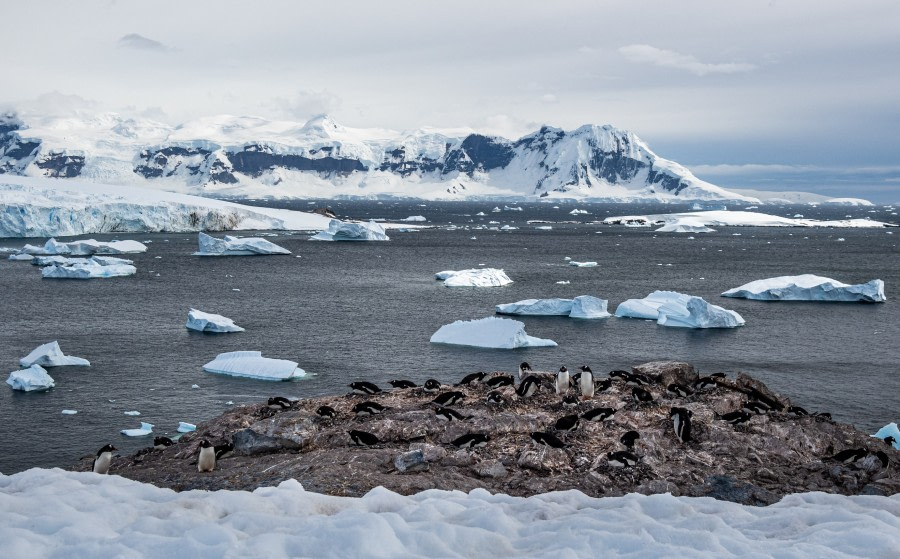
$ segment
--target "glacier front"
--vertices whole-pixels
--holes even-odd
[[[480,319],[467,321],[459,320],[453,323],[441,326],[430,338],[430,342],[434,343],[503,349],[512,349],[526,347],[554,347],[558,344],[552,340],[537,338],[529,335],[525,332],[524,323],[514,320],[495,317],[489,317]]]
[[[793,276],[783,276],[757,280],[724,292],[721,296],[769,301],[810,301],[833,302],[860,302],[877,303],[886,301],[883,281],[878,278],[862,284],[849,285],[830,278],[809,274]]]

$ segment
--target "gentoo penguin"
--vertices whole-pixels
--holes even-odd
[[[580,390],[582,399],[589,399],[593,397],[594,393],[594,378],[591,369],[586,364],[580,368],[582,373],[579,380]]]
[[[394,389],[403,389],[414,388],[418,386],[413,382],[408,380],[391,380],[388,382]]]
[[[882,463],[882,468],[886,468],[889,464],[889,458],[887,454],[880,450],[874,453],[875,457]]]
[[[493,376],[486,381],[485,382],[486,385],[491,388],[499,388],[503,386],[509,386],[514,384],[514,380],[512,376],[508,375],[501,374]]]
[[[457,391],[452,391],[439,394],[432,402],[441,406],[450,406],[454,405],[459,402],[465,398],[465,394],[461,392]]]
[[[532,440],[537,444],[552,448],[564,448],[568,446],[553,434],[549,432],[532,432],[531,435]]]
[[[383,413],[388,408],[376,402],[368,401],[356,404],[351,410],[358,416],[375,415]]]
[[[377,436],[368,432],[356,430],[350,430],[348,433],[353,444],[357,446],[371,446],[379,443],[380,442]]]
[[[691,419],[693,412],[685,408],[677,407],[672,407],[670,413],[670,417],[672,418],[674,430],[676,437],[683,443],[687,442],[691,440]]]
[[[832,417],[831,413],[827,412],[817,412],[813,414],[815,417],[823,419],[823,420],[832,421]]]
[[[895,437],[891,436],[888,436],[883,439],[884,442],[890,446],[893,446],[896,441]]]
[[[316,409],[316,414],[324,418],[334,418],[336,415],[336,410],[328,405],[322,405]]]
[[[622,380],[627,381],[631,375],[628,371],[620,370],[614,370],[609,372],[609,378],[617,378]]]
[[[268,398],[267,407],[274,410],[283,410],[288,409],[292,407],[292,403],[287,397],[277,396]]]
[[[486,372],[477,372],[466,375],[456,386],[468,385],[472,384],[479,383],[486,377]]]
[[[364,381],[356,381],[347,385],[352,389],[352,392],[360,394],[369,395],[375,395],[383,391],[376,385],[372,383]]]
[[[559,370],[556,375],[555,384],[556,394],[567,394],[569,387],[569,374],[568,370],[565,366],[561,366]]]
[[[805,409],[799,406],[790,406],[788,409],[788,413],[792,414],[798,417],[805,416],[809,415],[809,412]]]
[[[752,416],[751,414],[742,410],[738,410],[733,412],[727,413],[720,416],[719,415],[719,419],[723,420],[733,425],[735,425],[749,421]]]
[[[670,395],[674,397],[687,397],[693,393],[691,389],[684,385],[679,383],[670,383],[666,388],[666,392]]]
[[[428,379],[424,384],[423,388],[424,392],[431,393],[438,392],[441,388],[441,383],[435,379]]]
[[[612,379],[606,378],[595,382],[595,392],[604,392],[610,389],[612,385]]]
[[[565,395],[562,400],[562,406],[568,408],[578,407],[579,401],[579,397],[574,394],[570,395]]]
[[[207,440],[205,439],[200,442],[200,449],[198,461],[198,472],[209,472],[214,470],[216,463],[216,455],[214,446]]]
[[[650,378],[638,373],[631,373],[626,380],[626,385],[639,386],[647,386],[653,383]]]
[[[161,450],[166,448],[175,444],[172,439],[164,436],[155,436],[154,439],[154,449]]]
[[[92,472],[100,474],[106,474],[108,473],[113,455],[111,454],[118,449],[111,444],[107,444],[98,451],[92,465]]]
[[[502,404],[504,401],[502,393],[498,391],[493,391],[488,393],[486,399],[486,403],[491,404]]]
[[[530,397],[536,393],[541,382],[540,378],[534,375],[529,375],[522,380],[516,391],[517,395],[521,398]]]
[[[618,451],[616,452],[611,452],[607,453],[608,465],[612,467],[620,468],[633,466],[637,464],[639,460],[639,457],[628,451]]]
[[[742,407],[743,410],[751,413],[760,414],[764,414],[768,413],[771,409],[771,407],[763,402],[759,401],[749,401],[744,403]]]
[[[558,431],[565,431],[567,432],[575,430],[577,428],[579,421],[579,416],[576,414],[560,417],[556,422],[554,428]]]
[[[528,362],[522,362],[519,367],[519,377],[520,381],[526,377],[526,376],[532,372],[532,368]]]
[[[570,387],[576,390],[579,390],[581,373],[582,372],[578,371],[573,374],[570,374]]]
[[[632,430],[624,433],[620,438],[620,443],[630,450],[632,450],[634,446],[636,440],[640,438],[640,434],[636,431]]]
[[[719,377],[707,376],[698,379],[694,384],[694,388],[698,390],[704,390],[717,387],[719,385],[715,379]]]
[[[722,372],[719,372],[708,375],[713,378],[717,378],[724,379],[726,378],[726,374]]]
[[[489,440],[489,436],[479,433],[468,433],[470,434],[463,435],[452,441],[453,445],[459,448],[476,448],[485,446]]]
[[[642,404],[647,403],[653,403],[653,397],[651,393],[645,389],[636,386],[632,388],[632,396],[635,401]]]
[[[829,458],[831,459],[846,464],[853,464],[867,457],[871,453],[866,449],[861,448],[857,449],[847,449],[840,452]]]
[[[470,418],[465,416],[458,412],[452,409],[444,407],[439,407],[435,410],[435,414],[438,420],[447,421],[460,421],[465,420]]]
[[[595,422],[608,420],[615,414],[616,410],[612,408],[604,407],[598,407],[583,413],[581,417],[586,420]]]
[[[214,446],[215,457],[216,461],[217,461],[231,454],[234,448],[233,444],[229,443],[225,443],[223,444]]]

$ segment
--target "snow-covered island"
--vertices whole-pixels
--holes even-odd
[[[671,291],[654,291],[644,298],[640,299],[630,299],[620,303],[615,312],[615,316],[656,320],[659,325],[674,327],[699,328],[732,328],[740,326],[745,323],[744,319],[737,313],[709,303],[702,298]]]
[[[194,309],[190,309],[185,327],[188,329],[202,332],[215,333],[221,333],[242,332],[246,329],[236,325],[232,319],[217,314],[207,313]]]
[[[261,351],[234,351],[220,354],[213,360],[203,365],[203,368],[206,372],[271,381],[285,381],[292,380],[306,376],[306,372],[298,366],[298,363],[288,360],[262,357]]]
[[[611,316],[607,309],[608,301],[592,296],[585,295],[569,299],[556,298],[548,299],[528,299],[512,303],[495,305],[495,313],[500,314],[530,316],[567,316],[573,318],[583,318],[587,319],[606,318]]]
[[[443,281],[446,287],[499,287],[513,283],[513,282],[502,269],[488,268],[479,268],[475,269],[468,269],[456,271],[449,270],[436,273],[435,276],[437,280]]]
[[[683,224],[688,223],[692,227],[752,226],[767,227],[822,227],[845,228],[868,228],[895,227],[899,224],[865,219],[820,220],[782,217],[763,213],[744,211],[719,210],[717,211],[702,211],[682,213],[641,215],[619,216],[608,217],[603,220],[604,224],[635,226],[648,226],[656,224],[666,226],[671,226],[673,230],[678,228],[679,223]]]
[[[198,238],[199,249],[193,255],[198,256],[230,256],[253,255],[283,255],[292,253],[288,250],[260,237],[238,237],[226,235],[222,240],[199,231]]]
[[[833,279],[810,274],[793,276],[785,276],[756,280],[724,292],[721,296],[768,301],[809,301],[832,302],[859,302],[876,303],[885,301],[884,282],[878,278],[862,284],[849,285]]]
[[[430,342],[434,343],[503,349],[513,349],[527,347],[557,347],[556,341],[529,336],[525,331],[524,323],[515,320],[493,317],[467,321],[461,320],[440,327],[430,338]]]

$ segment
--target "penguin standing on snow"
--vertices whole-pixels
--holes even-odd
[[[92,472],[100,474],[107,474],[109,470],[112,458],[113,451],[118,450],[113,445],[107,444],[98,451],[97,455],[92,464]]]
[[[581,395],[582,399],[589,399],[593,397],[594,393],[594,377],[590,367],[584,364],[581,368],[581,375],[579,381]]]
[[[200,451],[198,461],[198,472],[210,472],[214,470],[216,463],[216,454],[215,447],[207,440],[205,439],[200,442]]]
[[[568,369],[563,365],[556,374],[555,387],[557,394],[567,394],[569,387],[569,374]]]
[[[672,418],[674,430],[676,437],[683,443],[687,442],[691,440],[691,421],[692,411],[685,408],[677,407],[673,407],[670,412],[670,417]]]

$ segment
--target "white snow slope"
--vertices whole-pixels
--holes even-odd
[[[746,211],[715,210],[681,213],[606,217],[602,223],[627,225],[674,224],[688,220],[696,224],[714,227],[719,226],[750,226],[773,227],[827,227],[850,228],[876,228],[897,225],[865,219],[820,220],[797,218],[789,218],[762,213]]]
[[[467,493],[430,490],[406,497],[378,487],[361,498],[334,497],[308,492],[294,480],[252,491],[186,491],[179,493],[117,476],[35,469],[0,478],[0,538],[5,558],[70,557],[297,557],[335,558],[362,557],[401,559],[425,557],[555,558],[608,557],[638,558],[659,557],[714,559],[725,557],[846,558],[900,556],[900,497],[860,496],[850,497],[820,493],[795,494],[769,507],[744,506],[712,499],[632,494],[623,497],[591,498],[577,491],[556,492],[525,498],[495,495],[479,489]]]

